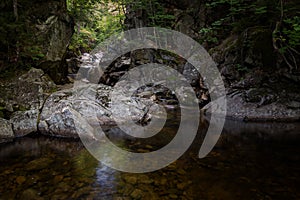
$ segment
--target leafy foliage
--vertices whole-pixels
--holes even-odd
[[[13,70],[20,65],[23,69],[35,65],[36,61],[38,61],[44,57],[45,55],[41,53],[41,49],[37,46],[32,45],[35,38],[34,34],[28,29],[29,24],[25,23],[26,19],[24,15],[20,15],[17,21],[12,12],[1,12],[0,17],[0,22],[2,25],[0,28],[0,60],[2,60],[6,63],[4,67],[0,66],[1,70],[5,71],[6,70]]]
[[[97,0],[67,0],[67,4],[69,12],[73,16],[76,25],[75,29],[75,33],[70,44],[69,49],[77,54],[90,51],[96,44],[104,40],[113,34],[122,30],[123,27],[122,22],[124,18],[124,14],[122,4],[117,3],[111,0],[105,0],[101,1]]]
[[[290,71],[297,70],[298,68],[299,57],[300,53],[298,50],[300,47],[300,18],[297,16],[293,16],[295,17],[283,19],[282,21],[277,22],[275,30],[273,32],[273,43],[276,50],[280,53],[283,58],[285,62],[289,67]]]
[[[290,47],[295,48],[296,48],[300,46],[300,18],[299,16],[295,16],[292,18],[288,18],[284,20],[283,19],[284,26],[282,32],[284,36],[283,36],[282,40],[290,46]]]
[[[154,26],[158,27],[171,28],[172,24],[172,21],[176,20],[175,19],[175,17],[173,13],[168,11],[165,6],[164,1],[158,0],[141,0],[137,1],[133,0],[127,0],[125,4],[129,5],[132,10],[137,13],[141,13],[145,14],[145,18],[149,19],[149,22],[145,25],[150,26]]]
[[[79,55],[84,52],[87,52],[94,48],[96,44],[106,39],[112,35],[123,30],[124,26],[125,12],[129,12],[129,9],[136,13],[140,12],[145,14],[148,21],[147,26],[158,26],[167,28],[171,28],[172,22],[176,17],[172,14],[168,13],[165,9],[160,0],[141,0],[137,1],[133,0],[67,0],[68,10],[73,17],[76,25],[75,29],[75,33],[69,48],[72,51],[77,55]]]
[[[300,5],[295,2],[297,1],[271,0],[208,0],[206,3],[207,8],[212,11],[222,11],[215,17],[214,17],[212,22],[207,23],[205,27],[202,27],[199,31],[200,36],[201,34],[200,42],[207,42],[210,47],[220,43],[224,36],[234,33],[235,34],[240,34],[249,29],[249,28],[262,27],[273,32],[273,47],[281,54],[285,62],[291,69],[298,69],[297,63],[300,52],[298,52],[300,45],[300,20],[299,13]]]
[[[202,36],[202,42],[205,41],[215,44],[219,43],[219,40],[211,40],[211,38],[217,38],[222,39],[222,35],[229,34],[230,32],[241,33],[246,29],[250,27],[257,26],[269,26],[273,23],[272,19],[276,14],[276,2],[273,0],[255,0],[257,1],[249,0],[211,0],[206,3],[207,8],[211,10],[219,10],[221,11],[217,18],[213,22],[209,23],[199,31]],[[203,31],[203,29],[209,29],[212,31]]]

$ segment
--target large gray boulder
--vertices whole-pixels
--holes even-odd
[[[0,143],[5,142],[12,141],[14,137],[14,134],[12,129],[12,125],[7,120],[0,118]]]
[[[18,111],[35,110],[41,109],[45,100],[50,94],[52,92],[56,90],[56,86],[50,78],[41,69],[31,68],[28,72],[6,83],[7,84],[0,85],[0,102],[4,108],[10,112]]]
[[[20,137],[28,135],[28,134],[37,132],[38,118],[39,110],[29,110],[27,111],[18,111],[14,113],[13,114],[10,120],[10,122],[13,126],[13,130],[16,137]]]
[[[10,118],[9,122],[14,126],[12,126],[16,137],[24,136],[37,131],[38,116],[40,111],[41,110],[46,99],[50,94],[56,90],[56,86],[52,80],[40,69],[32,68],[26,73],[4,85],[0,85],[0,101],[1,105],[7,113],[12,113],[11,116],[5,116]]]
[[[87,132],[92,133],[94,128],[101,126],[111,126],[116,124],[112,114],[119,117],[118,123],[124,123],[129,120],[137,121],[145,115],[145,107],[150,106],[155,103],[151,100],[147,99],[137,99],[133,98],[121,99],[121,104],[111,108],[111,100],[109,97],[113,87],[101,84],[93,84],[89,83],[81,86],[63,90],[51,94],[44,104],[43,109],[40,115],[38,127],[39,132],[45,135],[48,135],[60,137],[65,137],[78,138],[80,133]],[[89,136],[93,138],[93,135]]]
[[[54,10],[45,17],[39,21],[41,23],[34,24],[33,28],[35,32],[36,37],[35,42],[40,49],[43,56],[40,60],[38,67],[42,69],[57,83],[61,82],[65,78],[67,74],[67,67],[64,67],[64,60],[67,48],[71,40],[73,33],[73,22],[70,16],[67,14],[65,1],[54,1],[50,3],[55,6],[50,9]],[[40,7],[36,8],[39,9],[44,5],[43,9],[46,9],[48,5],[44,3]]]
[[[75,88],[67,89],[56,92],[49,96],[45,103],[42,111],[40,115],[40,119],[38,127],[39,131],[43,134],[48,135],[63,137],[79,137],[76,128],[76,124],[78,129],[80,126],[85,124],[88,119],[92,123],[104,123],[113,121],[109,117],[109,112],[105,106],[108,102],[108,99],[101,99],[97,102],[95,99],[97,91],[99,91],[102,96],[105,97],[109,94],[110,88],[109,86],[101,85],[91,85],[84,88],[80,88],[76,90]],[[102,119],[100,119],[95,121],[95,115]],[[86,95],[82,95],[82,92],[86,92]],[[91,90],[91,93],[87,92]]]

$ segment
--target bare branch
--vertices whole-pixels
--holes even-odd
[[[18,4],[17,0],[13,0],[13,8],[15,20],[18,21],[18,6],[17,8]]]

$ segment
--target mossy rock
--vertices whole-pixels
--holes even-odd
[[[18,0],[18,20],[15,19],[12,7],[13,2],[10,0],[0,4],[0,22],[4,25],[0,29],[0,38],[3,38],[0,43],[0,72],[4,78],[13,76],[14,77],[18,76],[17,72],[25,68],[32,67],[43,69],[57,83],[62,83],[64,82],[63,78],[66,77],[67,68],[63,61],[66,53],[67,46],[68,46],[74,31],[73,27],[74,25],[72,18],[68,14],[66,6],[66,1],[62,0],[50,0],[46,1],[34,0]]]
[[[50,78],[40,69],[31,68],[29,71],[18,77],[12,78],[11,80],[7,80],[0,85],[0,111],[4,114],[4,118],[7,118],[10,113],[17,111],[24,111],[32,109],[40,109],[44,101],[52,92],[56,90],[56,86]]]

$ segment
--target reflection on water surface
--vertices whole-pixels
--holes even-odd
[[[44,137],[19,139],[14,142],[0,146],[0,199],[145,199],[300,199],[298,188],[300,184],[300,143],[299,124],[245,124],[238,122],[227,121],[225,129],[218,143],[212,152],[204,159],[197,159],[198,152],[205,133],[205,127],[199,128],[199,133],[192,146],[180,159],[163,169],[154,172],[142,174],[134,174],[119,172],[104,166],[92,157],[79,141],[74,141]],[[118,131],[114,129],[108,130],[113,132],[117,143],[138,152],[147,152],[161,147],[162,141],[173,138],[178,126],[178,118],[174,115],[160,137],[154,138],[146,144],[142,141],[137,140],[133,141],[127,139],[121,142],[118,136]]]

